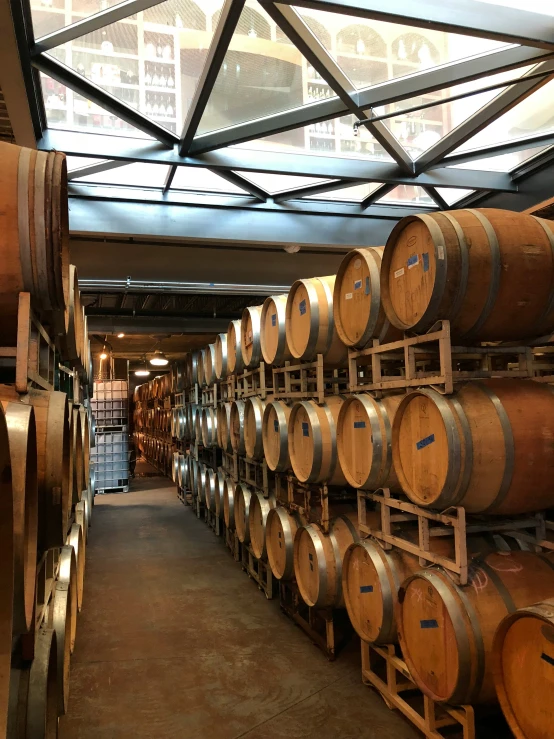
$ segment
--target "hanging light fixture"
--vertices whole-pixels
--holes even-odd
[[[167,359],[165,354],[159,349],[155,351],[154,356],[150,358],[150,364],[156,366],[166,366],[169,360]]]
[[[106,347],[104,344],[103,348],[102,353],[101,351],[100,358],[101,360],[105,360],[108,358],[108,354],[106,352]]]
[[[146,360],[146,356],[144,356],[142,362],[141,366],[135,370],[134,374],[138,377],[145,377],[150,375],[150,371],[147,366]]]

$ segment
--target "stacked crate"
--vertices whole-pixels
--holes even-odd
[[[109,381],[95,381],[94,386],[94,398],[91,403],[97,426],[96,433],[96,445],[91,454],[95,467],[97,493],[112,492],[128,492],[129,475],[128,398],[128,385],[126,381],[118,380]]]

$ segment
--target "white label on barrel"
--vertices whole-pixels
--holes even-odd
[[[444,260],[444,246],[440,244],[438,245],[437,246],[437,256],[439,260]]]
[[[398,278],[405,274],[403,273],[405,272],[404,268],[402,268],[394,272],[394,277],[397,278]]]
[[[353,293],[347,293],[345,296],[345,300],[349,300],[352,299],[353,295]]]
[[[361,265],[361,259],[357,258],[354,262],[354,265],[353,265],[355,269],[359,269]]]

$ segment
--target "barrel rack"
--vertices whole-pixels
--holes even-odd
[[[246,544],[241,544],[241,565],[243,570],[247,573],[249,577],[255,581],[259,588],[265,595],[268,600],[273,599],[277,593],[277,581],[274,577],[269,564],[265,560],[256,558],[250,545]]]
[[[284,367],[273,367],[273,397],[277,399],[300,400],[313,398],[320,404],[324,402],[326,395],[347,392],[349,380],[346,370],[324,370],[323,355],[318,354],[316,360],[309,362],[285,362]]]

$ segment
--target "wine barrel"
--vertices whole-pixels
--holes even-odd
[[[250,508],[250,504],[252,493],[251,489],[243,483],[238,483],[235,488],[234,505],[234,515],[236,532],[240,542],[244,544],[250,543],[250,520],[249,516]]]
[[[327,396],[323,405],[319,405],[314,401],[298,401],[292,408],[289,419],[289,433],[288,446],[291,465],[295,475],[300,481],[314,483],[326,481],[330,484],[339,485],[347,482],[338,462],[336,439],[336,424],[340,409],[344,401],[344,396]]]
[[[81,405],[79,409],[81,420],[82,444],[83,469],[84,491],[88,488],[90,477],[90,430],[88,413],[85,407]]]
[[[298,528],[294,541],[294,573],[301,597],[308,606],[316,608],[344,608],[341,573],[343,556],[350,545],[359,540],[357,528],[357,513],[339,515],[331,522],[328,536],[317,523],[312,523]]]
[[[215,342],[207,345],[204,351],[204,370],[203,375],[205,384],[208,386],[212,386],[216,380],[216,371]]]
[[[494,209],[463,209],[459,210],[408,216],[400,220],[390,234],[384,251],[381,275],[381,296],[387,316],[393,325],[404,330],[426,332],[438,319],[449,319],[452,337],[469,341],[505,341],[529,339],[551,333],[554,329],[554,234],[550,222],[523,213]]]
[[[250,542],[254,555],[258,559],[266,559],[266,534],[267,518],[269,513],[275,506],[275,497],[265,498],[262,492],[258,491],[253,491],[250,499],[249,512],[249,522]]]
[[[223,509],[225,526],[231,530],[235,530],[235,512],[236,486],[234,482],[230,478],[226,478],[223,493]]]
[[[342,583],[346,607],[353,627],[363,641],[380,645],[396,643],[397,635],[395,616],[398,600],[398,592],[403,581],[421,569],[418,557],[397,547],[387,551],[375,539],[364,539],[350,546],[344,556],[342,574]],[[505,551],[529,548],[514,537],[507,535],[481,536],[473,535],[467,539],[468,553],[472,556],[479,556],[498,549]],[[454,552],[454,539],[450,537],[430,537],[430,548],[433,553],[452,558]],[[417,527],[407,529],[404,525],[396,534],[414,544],[419,540]]]
[[[197,371],[198,384],[200,388],[204,387],[206,384],[205,368],[206,364],[206,352],[207,350],[205,346],[199,352]]]
[[[216,474],[213,469],[207,467],[206,471],[205,486],[205,500],[206,506],[210,511],[215,511],[215,501],[216,479]]]
[[[205,493],[206,479],[207,468],[205,464],[199,463],[197,470],[197,474],[196,479],[197,484],[195,494],[199,497],[200,501],[203,501],[205,497]]]
[[[0,563],[0,592],[2,596],[0,600],[0,736],[6,736],[10,690],[10,671],[12,648],[13,605],[15,565],[14,552],[14,506],[10,452],[8,429],[2,404],[0,404]]]
[[[179,452],[173,452],[172,458],[172,462],[171,473],[173,483],[178,483],[179,465]]]
[[[74,509],[75,513],[75,522],[81,525],[85,547],[88,539],[89,515],[89,505],[87,491],[83,491],[83,496],[80,502],[76,504]]]
[[[361,349],[366,348],[373,339],[378,339],[381,344],[401,339],[401,332],[391,324],[385,313],[381,300],[380,282],[381,264],[384,247],[355,248],[343,258],[336,276],[333,297],[333,312],[336,329],[341,340],[346,346]]]
[[[464,506],[470,513],[512,514],[542,510],[554,506],[554,490],[551,483],[554,466],[554,447],[549,440],[554,437],[554,392],[551,386],[522,379],[497,379],[465,383],[451,396],[444,396],[431,389],[420,389],[406,395],[398,407],[393,424],[393,462],[402,490],[418,505],[443,510],[453,505]]]
[[[260,318],[260,343],[263,360],[270,365],[280,366],[293,357],[287,344],[286,329],[286,309],[288,294],[271,296],[264,301]]]
[[[291,407],[284,402],[279,400],[274,400],[266,404],[262,424],[262,432],[263,454],[269,468],[273,471],[283,472],[290,468],[290,463],[288,447],[288,424],[291,411]]]
[[[347,349],[337,334],[333,317],[333,292],[335,281],[335,275],[299,280],[293,284],[289,293],[286,306],[286,340],[293,358],[311,361],[316,359],[317,355],[322,353],[326,367],[338,367],[346,365]]]
[[[199,411],[199,406],[194,403],[189,403],[186,407],[186,439],[194,441],[196,438],[196,418]]]
[[[65,326],[65,314],[69,296],[69,253],[66,158],[64,154],[57,152],[40,152],[2,142],[0,146],[0,188],[2,207],[0,218],[0,262],[2,266],[0,278],[0,343],[5,346],[16,346],[18,302],[20,292],[30,292],[34,310],[40,314],[52,311],[56,314],[57,323],[62,333]]]
[[[210,406],[202,408],[202,442],[204,446],[210,448],[217,445],[217,418],[216,409]]]
[[[306,524],[306,519],[296,511],[289,511],[283,506],[277,506],[268,512],[266,523],[266,545],[268,561],[273,574],[277,579],[290,580],[294,574],[294,540],[298,528]]]
[[[227,334],[227,364],[228,374],[240,374],[244,369],[244,364],[242,356],[241,341],[241,320],[234,320],[229,323]]]
[[[245,403],[241,400],[236,400],[231,404],[230,419],[230,438],[232,450],[241,455],[245,454],[245,441],[244,437],[245,415]]]
[[[190,480],[189,489],[194,498],[197,493],[198,478],[199,466],[200,463],[192,457],[189,456],[190,464],[189,468]]]
[[[397,617],[398,637],[410,674],[420,689],[432,699],[457,705],[494,702],[495,694],[492,671],[492,647],[495,630],[506,614],[546,598],[554,591],[554,568],[552,558],[527,552],[514,551],[510,552],[494,552],[471,562],[468,587],[459,588],[445,571],[438,569],[420,571],[407,579],[400,590]]]
[[[244,309],[241,321],[241,327],[240,342],[243,364],[246,369],[253,369],[259,366],[261,358],[260,331],[260,321],[262,306],[249,306]]]
[[[179,488],[184,488],[185,486],[184,480],[185,476],[185,456],[181,453],[177,453],[177,458],[176,481]]]
[[[76,564],[76,574],[77,572],[76,583],[78,611],[80,612],[82,608],[84,589],[85,558],[86,558],[85,542],[81,525],[75,522],[71,527],[67,540],[67,544],[73,548],[75,554]]]
[[[348,396],[341,408],[337,422],[337,448],[339,463],[347,482],[354,487],[372,490],[383,488],[400,489],[392,459],[392,425],[396,411],[404,395],[390,395],[377,399],[366,393]]]
[[[66,715],[69,699],[70,675],[70,659],[74,649],[77,622],[76,561],[72,546],[63,546],[60,553],[60,570],[49,609],[48,626],[56,632],[56,641],[58,685],[58,711],[60,715]]]
[[[243,431],[246,456],[251,459],[260,460],[263,458],[263,446],[262,427],[263,419],[266,403],[257,396],[249,397],[245,402],[244,415],[244,427]]]
[[[15,402],[1,401],[8,432],[8,439],[11,464],[11,495],[13,499],[13,634],[18,635],[27,633],[31,629],[35,602],[35,587],[38,544],[38,493],[36,428],[33,407]]]
[[[223,519],[223,505],[224,491],[227,480],[231,480],[222,472],[218,471],[215,475],[214,502],[214,513],[218,519]]]
[[[185,384],[190,388],[198,383],[198,367],[200,359],[200,353],[197,351],[187,354],[185,361]]]
[[[227,348],[227,333],[221,333],[216,337],[215,344],[215,373],[217,380],[224,380],[227,376],[228,369]]]
[[[231,413],[232,403],[228,402],[219,404],[218,409],[218,427],[219,445],[224,451],[229,453],[233,451],[231,440]]]
[[[0,399],[33,406],[37,440],[37,463],[39,494],[39,548],[42,553],[46,549],[64,546],[72,497],[71,450],[71,440],[69,426],[69,408],[66,393],[31,389],[26,395],[19,396],[12,385],[0,385]]]
[[[69,266],[69,285],[68,300],[66,308],[65,325],[65,334],[61,336],[62,358],[70,362],[74,365],[78,362],[84,360],[84,323],[83,308],[81,304],[77,270],[74,264]]]
[[[81,500],[82,492],[86,486],[84,475],[84,460],[82,440],[81,419],[78,407],[73,406],[70,414],[71,418],[70,423],[72,458],[73,488],[73,504]]]
[[[194,437],[197,443],[202,443],[202,407],[198,406],[195,413],[194,418]]]
[[[516,739],[541,739],[550,735],[554,717],[554,709],[552,705],[551,676],[554,664],[554,598],[549,598],[539,603],[522,608],[504,618],[498,627],[493,641],[492,667],[497,696],[504,715]]]

